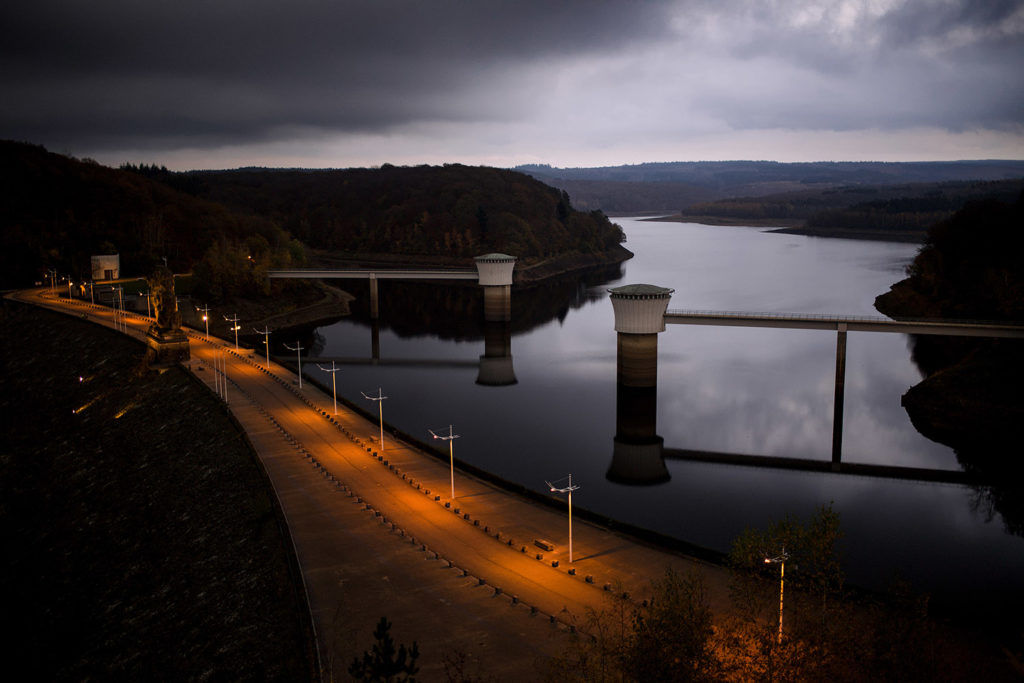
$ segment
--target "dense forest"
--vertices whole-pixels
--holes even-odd
[[[895,285],[891,291],[875,302],[884,312],[897,317],[933,317],[1003,321],[1024,321],[1024,220],[1024,191],[1011,202],[991,200],[969,202],[949,218],[936,223],[928,231],[925,243],[908,269],[908,278]]]
[[[620,229],[598,211],[584,213],[573,209],[569,195],[516,171],[458,165],[399,167],[385,165],[378,169],[304,170],[247,169],[158,175],[166,182],[189,194],[259,216],[279,225],[311,248],[346,254],[401,254],[463,259],[496,250],[527,260],[572,253],[601,254],[617,246],[625,239]]]
[[[266,270],[306,265],[311,254],[350,257],[376,255],[416,257],[439,263],[466,263],[470,257],[492,251],[511,253],[526,263],[552,257],[590,256],[594,262],[620,261],[630,254],[619,245],[624,239],[621,229],[599,212],[574,211],[566,194],[518,172],[459,166],[310,171],[257,169],[177,173],[155,165],[126,165],[118,170],[52,153],[37,145],[0,141],[0,246],[5,264],[0,287],[17,287],[39,282],[50,269],[79,280],[88,278],[91,254],[119,253],[124,276],[147,276],[164,259],[175,272],[195,272],[196,292],[213,301],[240,295],[256,296],[297,284],[266,280]]]

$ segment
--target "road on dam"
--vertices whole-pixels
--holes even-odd
[[[305,584],[325,677],[342,675],[353,658],[370,648],[375,622],[386,615],[397,643],[419,642],[422,679],[443,678],[443,659],[464,659],[466,670],[502,680],[535,677],[542,659],[562,652],[574,627],[583,628],[588,609],[607,609],[611,592],[626,592],[636,601],[649,595],[651,581],[663,576],[666,568],[702,574],[713,610],[727,609],[727,579],[724,569],[648,545],[577,518],[573,520],[573,563],[568,563],[568,510],[541,505],[456,470],[452,499],[449,463],[386,435],[381,449],[378,424],[340,405],[335,415],[332,395],[305,381],[300,389],[294,372],[248,348],[190,329],[191,359],[182,366],[225,399],[228,408],[245,430],[265,468],[285,516]],[[152,319],[139,314],[120,314],[107,307],[55,297],[46,288],[16,293],[13,298],[68,312],[144,340]],[[537,545],[537,540],[551,542],[550,550]]]

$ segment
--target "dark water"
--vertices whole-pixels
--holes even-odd
[[[877,315],[872,300],[900,278],[917,249],[914,245],[827,239],[768,233],[759,229],[619,220],[636,255],[619,268],[513,293],[513,321],[509,327],[482,325],[482,299],[476,288],[382,283],[378,362],[370,363],[374,341],[369,323],[358,315],[318,330],[312,341],[316,357],[362,359],[338,372],[338,394],[376,409],[360,395],[384,388],[384,418],[406,432],[429,438],[428,429],[456,429],[455,457],[542,492],[545,481],[573,474],[576,505],[714,550],[727,551],[733,538],[746,527],[761,527],[788,514],[805,516],[830,501],[841,514],[847,580],[879,589],[896,576],[959,606],[1021,605],[1024,539],[1006,532],[999,514],[986,515],[985,500],[971,487],[700,463],[616,458],[616,338],[607,288],[641,282],[674,288],[670,309]],[[659,337],[659,380],[654,420],[666,448],[830,459],[836,334],[827,332],[671,325]],[[900,395],[920,379],[903,335],[849,332],[843,461],[959,470],[954,452],[917,434],[900,405]],[[488,387],[477,382],[506,379],[511,366],[515,384]],[[330,385],[327,374],[307,365],[303,370]],[[365,302],[365,286],[353,282],[351,290]],[[622,484],[645,473],[649,484]]]

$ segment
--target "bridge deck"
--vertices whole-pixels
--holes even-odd
[[[360,269],[338,270],[294,269],[290,270],[272,270],[267,272],[268,278],[305,278],[328,279],[365,279],[432,280],[478,280],[477,270],[438,269]]]
[[[797,329],[840,330],[842,325],[849,331],[881,332],[911,334],[1024,338],[1024,324],[1004,324],[964,321],[896,320],[878,317],[840,316],[821,314],[754,313],[740,312],[668,310],[664,316],[665,324],[759,327]]]

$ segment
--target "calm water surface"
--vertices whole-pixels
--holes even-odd
[[[622,277],[578,287],[552,319],[510,336],[515,385],[495,387],[476,383],[485,341],[478,335],[403,329],[401,336],[384,325],[380,332],[380,364],[348,364],[338,375],[339,394],[374,409],[359,393],[385,390],[384,419],[409,433],[429,439],[428,429],[456,428],[455,457],[542,492],[545,482],[570,474],[579,485],[574,504],[714,550],[728,551],[732,539],[746,527],[761,527],[788,514],[806,516],[830,501],[842,516],[842,548],[849,581],[878,588],[898,575],[944,599],[980,606],[994,600],[1005,606],[1021,600],[1024,571],[1024,539],[1006,533],[998,513],[992,519],[975,505],[978,495],[969,487],[666,460],[661,484],[627,485],[610,481],[616,429],[616,334],[607,288],[643,282],[673,288],[672,309],[877,315],[872,300],[900,278],[917,245],[815,238],[771,233],[758,229],[618,219],[636,256],[622,265]],[[666,448],[830,459],[836,336],[834,332],[670,325],[660,336],[656,423]],[[899,403],[901,395],[920,379],[904,335],[852,332],[848,336],[843,461],[959,470],[954,452],[917,434]],[[366,321],[346,320],[318,329],[317,357],[370,357],[371,333]],[[388,285],[381,283],[381,308],[388,308]],[[330,385],[324,373],[304,367],[307,373]],[[513,317],[524,299],[513,290]]]

